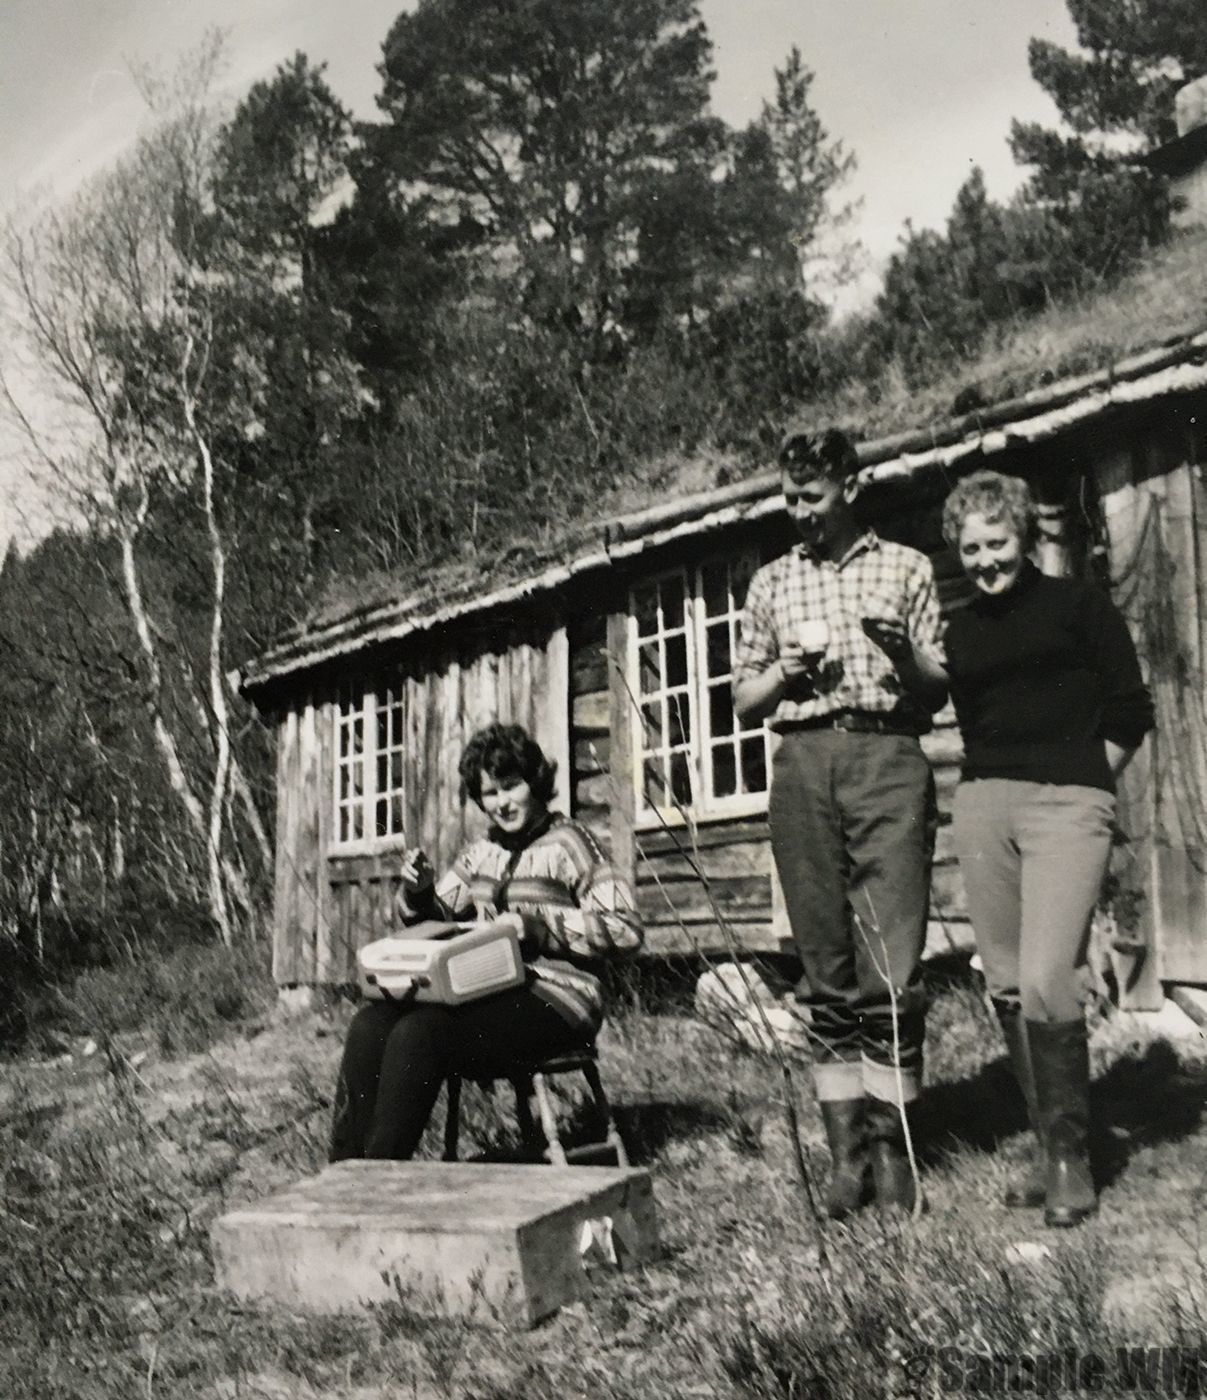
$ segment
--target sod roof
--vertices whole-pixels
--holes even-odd
[[[1044,437],[1119,404],[1207,386],[1207,231],[1183,234],[1121,282],[1001,329],[987,337],[976,357],[940,368],[921,389],[892,379],[872,385],[852,384],[839,396],[799,406],[796,420],[846,424],[861,440],[859,451],[866,479],[885,480],[976,456],[989,457],[1013,443]],[[589,522],[543,539],[427,574],[421,579],[386,576],[357,581],[354,598],[345,591],[325,599],[306,623],[288,633],[243,669],[240,683],[252,694],[266,683],[382,641],[395,640],[486,607],[504,606],[558,587],[590,569],[603,568],[676,535],[766,514],[778,508],[778,473],[758,470],[735,484],[715,484],[733,473],[734,462],[701,453],[689,462],[652,464],[644,482],[640,472]]]

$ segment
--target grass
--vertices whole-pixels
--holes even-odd
[[[794,406],[792,421],[843,424],[864,442],[940,424],[957,414],[956,403],[971,394],[976,405],[990,406],[1068,377],[1104,370],[1141,351],[1172,342],[1207,329],[1207,233],[1187,230],[1174,238],[1118,283],[1066,299],[1043,312],[992,327],[976,348],[929,367],[923,383],[911,381],[894,365],[875,376],[839,376],[836,388]],[[597,547],[599,523],[665,501],[705,492],[771,466],[770,460],[745,460],[749,455],[704,442],[690,452],[678,450],[636,461],[597,505],[590,518],[549,523],[534,539],[532,522],[526,522],[512,549],[494,550],[489,555],[489,579],[480,560],[465,559],[433,569],[429,563],[409,573],[379,572],[336,581],[307,620],[306,628],[332,623],[371,604],[385,605],[412,594],[418,599],[462,597],[537,573],[549,564]],[[841,328],[830,351],[840,364],[849,352]]]
[[[657,1262],[628,1274],[594,1274],[592,1297],[529,1333],[507,1332],[487,1317],[458,1318],[407,1292],[356,1317],[305,1318],[237,1305],[214,1287],[207,1232],[216,1213],[282,1186],[322,1165],[333,1076],[349,1011],[346,1003],[288,1022],[214,1020],[209,1043],[184,1054],[154,1026],[109,1037],[99,1054],[69,1063],[7,1063],[0,1088],[0,1147],[5,1165],[0,1231],[0,1394],[15,1400],[124,1400],[128,1397],[458,1397],[462,1400],[542,1400],[546,1397],[762,1397],[789,1400],[934,1394],[958,1357],[1069,1352],[1113,1358],[1117,1347],[1207,1339],[1207,1276],[1192,1232],[1203,1205],[1207,1052],[1171,1046],[1124,1018],[1098,1026],[1095,1036],[1102,1214],[1077,1232],[1045,1232],[1036,1213],[1007,1212],[997,1204],[1007,1170],[1024,1152],[1019,1105],[1008,1095],[995,1032],[964,966],[934,969],[928,1088],[918,1132],[931,1211],[919,1221],[868,1212],[847,1226],[826,1226],[824,1262],[798,1192],[774,1066],[733,1046],[662,997],[653,1007],[632,995],[604,1033],[604,1073],[634,1155],[653,1169],[664,1249]],[[466,1144],[505,1153],[518,1146],[507,1093],[492,1101],[466,1090]],[[826,1161],[815,1107],[804,1086],[801,1107],[809,1165],[820,1174]],[[1012,1263],[1018,1243],[1045,1246],[1048,1257]]]

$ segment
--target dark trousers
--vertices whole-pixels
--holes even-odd
[[[890,1101],[917,1096],[922,1062],[925,1002],[920,966],[928,912],[930,864],[935,826],[934,785],[929,763],[914,737],[818,729],[783,734],[775,756],[769,802],[772,848],[791,926],[805,973],[799,995],[810,1009],[815,1052],[815,1081],[819,1099],[834,1100],[868,1095]]]
[[[453,1007],[431,1004],[413,1004],[403,1007],[392,1001],[365,1001],[350,1023],[337,1084],[330,1154],[331,1162],[349,1158],[410,1159],[417,1147],[445,1079],[452,1073],[469,1076],[519,1060],[543,1059],[587,1046],[583,1033],[528,986]]]

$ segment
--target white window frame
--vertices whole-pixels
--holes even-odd
[[[709,702],[709,681],[717,679],[708,674],[707,624],[725,616],[730,622],[730,665],[737,640],[737,621],[740,610],[732,607],[724,614],[707,615],[704,575],[709,566],[740,564],[752,573],[760,561],[758,550],[752,547],[730,555],[713,556],[698,563],[666,570],[643,578],[630,589],[627,625],[627,704],[633,742],[631,780],[635,797],[635,821],[638,829],[681,824],[686,820],[719,820],[759,814],[767,809],[768,791],[740,792],[715,798],[714,743]],[[660,620],[657,632],[643,637],[638,624],[637,594],[676,579],[682,580],[687,644],[687,684],[690,736],[688,747],[692,802],[651,806],[645,792],[645,761],[649,753],[644,744],[639,648],[642,642],[666,636]],[[769,787],[773,738],[763,723],[737,730],[736,769],[741,783],[740,740],[762,735],[767,783]],[[665,695],[665,687],[649,694]]]
[[[406,709],[402,678],[381,678],[365,683],[363,689],[354,682],[341,685],[332,708],[333,742],[332,821],[331,853],[343,854],[397,849],[406,846],[405,820],[408,789],[406,761]],[[341,780],[346,773],[350,776],[359,768],[360,790],[343,792]],[[386,824],[389,829],[381,835],[377,830],[378,802],[387,801]],[[384,790],[380,790],[379,762],[384,757],[388,773]],[[379,718],[384,715],[386,724],[386,746],[379,746]],[[358,728],[361,736],[360,753],[352,752],[351,737]],[[350,826],[352,834],[344,835],[345,826]]]

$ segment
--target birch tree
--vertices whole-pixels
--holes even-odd
[[[252,421],[253,406],[229,307],[239,271],[223,246],[208,190],[218,129],[210,97],[220,55],[216,40],[183,66],[188,79],[147,90],[161,110],[158,122],[133,151],[61,209],[50,209],[8,232],[5,271],[24,337],[45,386],[74,427],[67,448],[42,436],[9,385],[9,404],[23,425],[51,492],[98,538],[113,541],[119,561],[118,581],[133,636],[153,742],[191,843],[198,886],[219,937],[228,944],[253,911],[248,882],[231,853],[230,794],[250,795],[231,742],[231,698],[226,681],[228,542],[223,496],[223,445]],[[200,517],[206,599],[204,636],[195,647],[174,628],[169,604],[148,585],[146,558],[159,504],[170,499],[186,500]],[[199,657],[195,691],[190,649]],[[264,833],[256,813],[249,828]],[[202,717],[199,735],[191,717]]]

